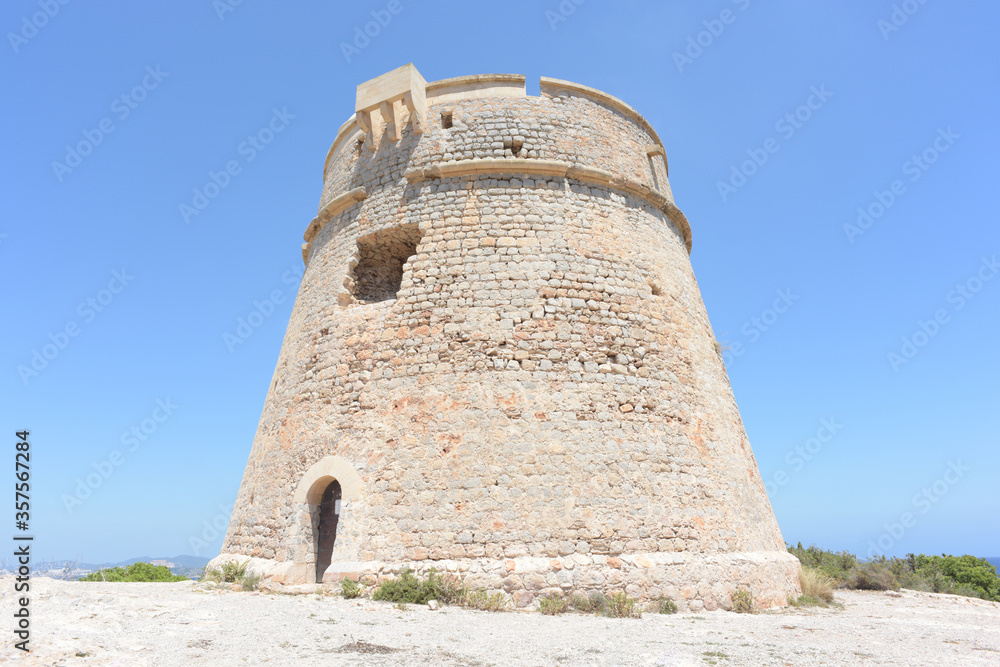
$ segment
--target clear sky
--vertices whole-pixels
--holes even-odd
[[[32,429],[32,525],[38,556],[97,562],[143,555],[218,554],[297,289],[302,232],[317,210],[324,159],[339,126],[352,115],[355,85],[411,61],[428,80],[487,72],[524,73],[534,95],[541,75],[581,82],[620,97],[646,116],[665,141],[675,199],[694,227],[693,264],[717,337],[726,344],[731,383],[786,541],[857,551],[1000,554],[998,403],[1000,276],[996,199],[1000,135],[998,4],[985,2],[892,1],[544,2],[259,2],[99,3],[11,0],[0,11],[5,128],[2,134],[0,250],[4,313],[0,391],[0,417],[12,469],[14,430]],[[264,311],[246,341],[226,343],[257,301]],[[235,175],[219,176],[232,161]]]

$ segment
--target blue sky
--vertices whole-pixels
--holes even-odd
[[[731,382],[785,539],[857,551],[1000,554],[997,476],[1000,280],[991,264],[1000,252],[995,200],[1000,108],[995,3],[894,2],[635,2],[345,3],[182,2],[167,5],[16,0],[0,11],[7,129],[2,133],[0,263],[5,288],[0,422],[8,435],[25,426],[32,431],[32,531],[37,535],[36,556],[106,562],[139,555],[216,554],[242,474],[297,287],[302,232],[317,210],[324,157],[340,125],[352,114],[355,85],[411,61],[428,80],[488,72],[524,73],[534,95],[541,75],[576,81],[612,93],[643,113],[665,141],[675,198],[694,228],[693,264],[717,337],[727,344]],[[225,343],[257,301],[267,314],[240,345]],[[374,13],[385,23],[369,41],[352,42]],[[213,198],[195,202],[214,172],[219,186]],[[269,126],[277,130],[256,148],[247,139]],[[204,208],[184,217],[181,205]]]

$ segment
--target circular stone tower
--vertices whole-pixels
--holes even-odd
[[[673,202],[664,147],[649,123],[623,101],[585,86],[543,77],[539,97],[526,95],[523,75],[478,75],[427,83],[411,64],[358,86],[355,117],[342,126],[326,160],[319,214],[306,228],[303,253],[306,266],[219,561],[251,557],[253,568],[276,583],[309,583],[351,576],[370,583],[403,569],[453,571],[472,588],[508,592],[518,606],[529,606],[539,595],[621,591],[644,598],[670,596],[685,610],[728,608],[731,591],[746,587],[761,606],[781,604],[798,590],[798,560],[787,554],[740,417],[690,263],[691,231]]]

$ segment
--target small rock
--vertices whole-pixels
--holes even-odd
[[[428,608],[433,611],[434,610],[438,610],[439,608],[439,604],[437,600],[429,600],[427,604]]]

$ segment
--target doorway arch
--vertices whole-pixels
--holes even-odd
[[[335,479],[327,485],[323,493],[319,505],[316,545],[316,583],[322,582],[324,573],[331,563],[336,537],[342,499],[342,489],[340,483]]]
[[[297,529],[299,537],[293,558],[301,569],[303,578],[309,583],[321,583],[324,572],[334,562],[356,560],[357,543],[351,528],[352,506],[362,497],[362,479],[350,461],[340,456],[334,455],[322,458],[306,470],[293,494],[293,502],[297,504],[300,518]],[[329,493],[327,500],[328,515],[332,512],[336,518],[336,526],[332,532],[332,517],[328,516],[327,521],[323,521],[324,498]],[[323,532],[321,524],[332,534],[328,536],[329,544],[323,543]]]

